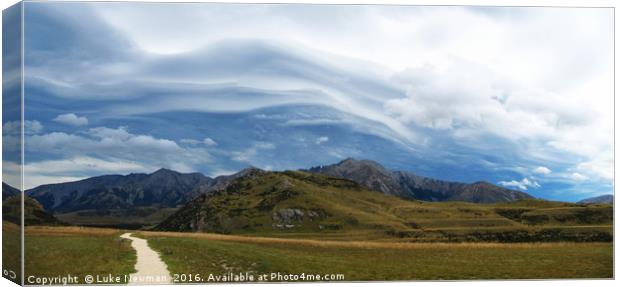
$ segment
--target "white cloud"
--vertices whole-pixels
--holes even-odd
[[[385,112],[407,125],[447,131],[452,134],[455,140],[474,149],[478,148],[481,144],[479,139],[489,135],[498,137],[518,145],[523,153],[513,155],[540,161],[545,161],[563,165],[568,164],[573,168],[588,163],[596,168],[589,170],[606,181],[610,180],[613,156],[612,119],[613,112],[609,110],[612,92],[601,82],[599,88],[592,88],[591,92],[597,99],[589,103],[589,97],[582,91],[547,90],[543,86],[534,89],[511,79],[502,78],[501,74],[477,66],[462,59],[452,59],[445,60],[444,67],[440,67],[429,64],[400,73],[395,79],[408,87],[407,97],[387,100],[384,105]],[[599,102],[609,102],[607,106]]]
[[[329,137],[325,136],[321,136],[316,139],[316,144],[320,144],[319,145],[328,141],[329,141]]]
[[[69,125],[78,126],[83,126],[88,124],[88,120],[86,117],[82,116],[77,116],[76,114],[72,113],[68,113],[66,114],[62,114],[53,119],[53,121]]]
[[[275,149],[275,144],[268,142],[254,142],[250,147],[242,151],[232,152],[232,156],[231,158],[235,161],[249,163],[253,163],[253,159],[257,156],[259,152]]]
[[[43,131],[43,125],[39,121],[33,120],[25,120],[24,123],[24,133],[27,135],[37,134]],[[21,126],[20,121],[10,121],[3,124],[2,129],[4,135],[13,135],[13,136],[21,134]]]
[[[569,178],[575,181],[584,181],[589,179],[588,177],[582,174],[575,172],[568,176]]]
[[[521,179],[523,180],[518,181],[514,180],[508,181],[500,181],[499,184],[504,186],[507,187],[515,187],[524,190],[528,190],[528,188],[538,188],[542,186],[537,182],[526,178]]]
[[[148,172],[162,167],[169,168],[182,172],[197,171],[199,166],[210,161],[211,157],[206,149],[195,147],[182,147],[172,140],[159,138],[149,135],[130,133],[126,127],[113,128],[97,127],[78,134],[72,134],[57,132],[30,136],[26,138],[25,143],[26,152],[35,152],[62,156],[62,159],[28,163],[28,176],[33,178],[48,179],[54,175],[60,178],[78,175],[91,176],[109,172],[122,173],[137,171]]]
[[[614,177],[613,169],[608,168],[614,165],[613,157],[607,157],[609,156],[603,156],[579,163],[576,169],[592,178],[602,178],[602,179],[610,182],[613,181]]]
[[[217,145],[217,142],[216,142],[212,139],[208,137],[203,140],[203,143],[208,146],[213,146]]]
[[[534,173],[539,174],[547,175],[551,173],[552,171],[548,168],[543,166],[539,166],[534,169],[533,170]]]

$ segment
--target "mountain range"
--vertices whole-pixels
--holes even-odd
[[[481,181],[470,184],[466,183],[445,181],[416,175],[412,173],[400,171],[389,171],[376,162],[367,160],[357,160],[349,158],[336,164],[311,168],[305,171],[327,175],[352,180],[372,190],[395,196],[426,201],[461,201],[477,203],[485,203],[508,202],[526,199],[534,199],[527,193],[504,188],[485,182]]]
[[[469,240],[515,242],[544,240],[551,241],[609,241],[611,237],[609,225],[613,220],[613,207],[606,204],[579,204],[537,200],[525,193],[499,187],[486,182],[463,183],[438,180],[400,171],[390,171],[374,161],[347,159],[335,164],[294,171],[266,171],[255,168],[248,168],[232,175],[211,178],[198,173],[181,173],[164,168],[149,174],[106,175],[73,182],[45,185],[27,191],[24,199],[26,211],[25,221],[26,225],[61,225],[65,224],[170,231],[209,232],[240,234],[280,235],[285,234],[323,234],[320,236],[360,236],[364,238],[404,237],[422,241]],[[12,195],[3,201],[3,220],[19,223],[21,211],[20,198]],[[4,184],[3,195],[16,194],[16,189]],[[591,230],[573,228],[581,225],[598,226]]]
[[[598,196],[584,199],[577,202],[579,204],[613,204],[614,202],[614,196],[612,195],[600,195],[602,196]]]
[[[191,173],[185,174],[166,169],[161,169],[150,174],[109,175],[99,176],[73,182],[43,185],[26,191],[26,195],[36,199],[48,210],[54,212],[70,212],[79,210],[98,209],[123,209],[147,206],[174,207],[184,204],[193,197],[195,190],[198,186],[209,184],[212,179],[199,173]]]
[[[43,185],[26,191],[26,195],[39,201],[46,210],[56,213],[63,213],[81,210],[102,209],[124,209],[151,206],[175,208],[182,205],[199,195],[213,191],[225,189],[231,181],[250,172],[256,168],[247,168],[235,174],[213,178],[197,173],[182,173],[166,169],[161,169],[150,174],[108,175],[93,177],[73,182]],[[336,164],[311,168],[305,171],[351,180],[377,192],[400,197],[428,201],[462,201],[480,203],[506,202],[533,198],[530,194],[500,187],[486,182],[466,183],[452,182],[429,178],[402,171],[389,171],[375,161],[347,159]]]
[[[73,182],[43,185],[26,191],[25,194],[39,202],[45,210],[66,222],[87,225],[116,224],[120,222],[142,227],[159,223],[193,199],[202,195],[224,190],[234,181],[261,170],[254,168],[248,168],[234,174],[212,178],[199,173],[182,173],[166,169],[161,169],[150,174],[138,173],[126,175],[108,175],[93,177]],[[462,201],[476,203],[486,203],[509,202],[534,198],[526,193],[504,188],[485,182],[465,183],[445,181],[416,175],[412,173],[400,171],[389,171],[377,162],[365,160],[346,159],[336,164],[311,168],[300,171],[349,180],[373,191],[406,199],[429,201]],[[7,188],[7,192],[13,192]]]

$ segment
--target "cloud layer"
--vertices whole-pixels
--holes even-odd
[[[612,9],[494,8],[346,5],[265,5],[94,3],[28,3],[26,18],[26,86],[33,93],[26,98],[31,132],[25,147],[39,150],[32,164],[89,162],[103,173],[115,167],[120,171],[147,169],[159,166],[210,173],[236,169],[243,163],[268,168],[306,167],[350,156],[375,159],[389,166],[433,176],[469,181],[487,180],[545,197],[571,197],[610,191],[613,174]],[[301,151],[322,155],[307,160]],[[41,169],[30,168],[33,176],[41,176]],[[565,194],[548,194],[562,186]],[[110,160],[110,166],[97,161]],[[11,130],[10,122],[3,130]]]

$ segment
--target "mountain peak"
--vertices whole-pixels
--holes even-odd
[[[161,168],[156,171],[150,174],[151,175],[175,175],[179,174],[179,172],[169,169],[165,168]]]
[[[359,160],[352,158],[348,158],[336,164],[335,166],[351,169],[351,168],[358,169],[363,168],[371,170],[374,170],[375,172],[384,173],[386,174],[390,172],[383,166],[377,162],[370,160]]]
[[[235,174],[236,176],[240,177],[244,176],[253,175],[259,174],[265,172],[261,169],[253,166],[248,166],[250,167],[247,167]]]
[[[358,160],[354,158],[350,157],[348,157],[344,159],[337,163],[338,164],[348,163],[357,162]]]

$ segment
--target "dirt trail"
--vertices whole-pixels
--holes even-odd
[[[130,275],[132,279],[130,280],[129,284],[168,284],[172,283],[170,274],[165,263],[160,259],[159,254],[150,248],[145,239],[134,237],[129,233],[126,233],[120,236],[122,238],[132,240],[131,246],[137,251],[137,262],[135,266],[137,272]]]

